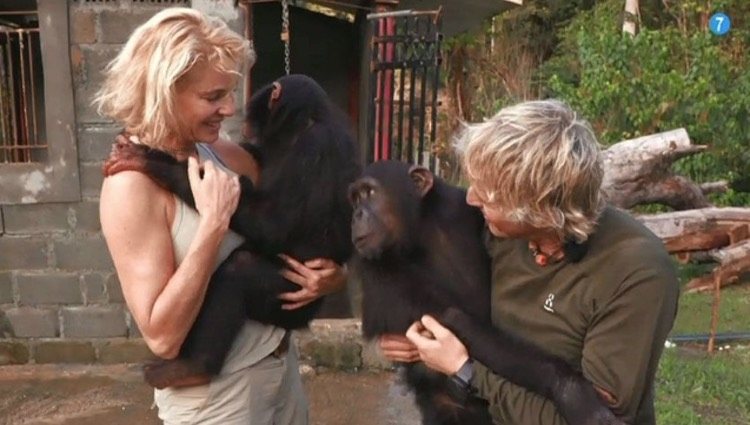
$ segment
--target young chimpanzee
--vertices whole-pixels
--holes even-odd
[[[246,238],[246,242],[230,254],[212,276],[200,312],[175,360],[158,362],[145,368],[146,381],[160,389],[179,379],[197,373],[217,374],[238,331],[246,317],[290,329],[305,327],[319,308],[321,299],[295,310],[282,310],[278,294],[298,290],[297,285],[284,279],[279,272],[283,266],[277,255],[283,253],[302,261],[317,258],[328,258],[342,264],[351,254],[350,230],[351,208],[347,200],[347,187],[360,174],[353,140],[347,128],[347,118],[333,107],[325,92],[314,80],[302,75],[290,75],[260,89],[250,100],[247,119],[252,128],[254,143],[242,145],[262,163],[259,183],[256,188],[250,179],[240,177],[241,193],[239,204],[229,227]],[[104,167],[105,176],[126,170],[141,171],[194,207],[195,203],[189,185],[186,162],[179,162],[166,153],[131,143],[118,143]]]
[[[362,283],[363,334],[369,339],[384,334],[404,334],[409,326],[426,314],[431,314],[463,340],[472,356],[498,374],[553,401],[561,414],[571,425],[612,425],[621,424],[598,397],[593,386],[563,360],[551,356],[517,336],[493,327],[490,318],[490,264],[482,242],[484,222],[480,212],[465,203],[465,191],[448,185],[424,168],[391,161],[373,163],[365,169],[363,176],[350,186],[349,197],[354,209],[352,220],[352,237],[357,253],[352,262],[353,273]],[[424,424],[491,424],[485,402],[473,397],[455,398],[456,392],[448,377],[429,370],[421,363],[406,364],[406,381],[414,389]]]

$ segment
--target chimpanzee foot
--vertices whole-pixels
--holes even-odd
[[[174,360],[158,360],[144,366],[144,377],[146,382],[154,388],[161,389],[168,387],[183,387],[207,384],[211,379],[210,375],[203,372],[201,367],[188,360],[180,359]]]
[[[559,385],[555,393],[555,403],[559,412],[566,420],[570,424],[593,425],[627,425],[615,416],[611,410],[607,407],[602,399],[595,389],[593,385],[581,378],[571,378]]]
[[[107,177],[123,171],[144,171],[146,166],[146,154],[149,150],[148,146],[133,143],[123,138],[118,138],[116,142],[112,145],[111,151],[109,156],[105,161],[102,168],[103,175]]]

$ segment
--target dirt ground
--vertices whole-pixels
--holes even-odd
[[[139,368],[133,365],[91,366],[57,365],[0,366],[0,425],[47,425],[51,424],[78,425],[144,425],[159,424],[152,402],[152,390],[142,382]],[[405,392],[393,373],[353,373],[332,372],[305,376],[305,385],[310,402],[311,425],[418,425],[419,418],[410,395]]]

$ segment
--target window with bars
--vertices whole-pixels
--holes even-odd
[[[22,8],[17,10],[0,10],[0,163],[46,162],[47,145],[45,139],[43,106],[44,102],[44,76],[42,63],[38,15],[35,2],[27,2],[19,4]]]
[[[69,37],[69,2],[62,0],[0,0],[0,205],[7,204],[77,201],[81,199],[81,191],[76,142],[76,128]]]

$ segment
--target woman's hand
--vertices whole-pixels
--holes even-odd
[[[379,337],[379,346],[383,354],[388,360],[406,363],[416,362],[420,360],[420,356],[416,346],[404,335],[396,334],[386,334]]]
[[[416,322],[407,330],[406,337],[417,347],[420,359],[430,368],[447,375],[454,375],[469,358],[468,351],[461,341],[449,330],[444,327],[431,316],[425,315],[421,320]]]
[[[296,309],[308,304],[320,297],[337,291],[343,288],[346,282],[346,274],[344,268],[329,259],[313,259],[302,263],[286,255],[279,255],[289,267],[281,271],[282,277],[301,286],[297,291],[280,294],[278,298],[286,302],[281,307],[286,310]]]
[[[195,157],[188,157],[188,174],[190,186],[195,199],[196,209],[203,220],[224,230],[228,229],[229,223],[232,215],[237,208],[240,192],[239,180],[237,176],[232,176],[220,170],[210,161],[206,161],[202,166],[204,174],[201,178],[200,173],[201,166]]]

